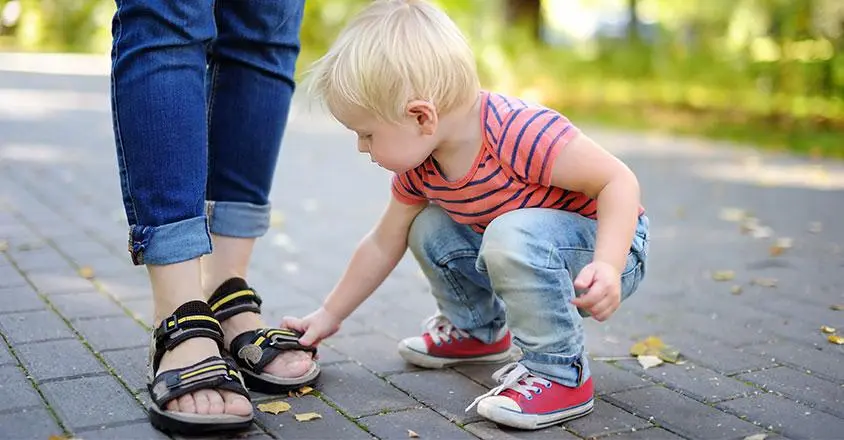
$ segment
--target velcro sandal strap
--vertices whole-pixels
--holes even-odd
[[[184,395],[200,389],[208,389],[227,390],[249,397],[242,376],[234,364],[215,355],[186,368],[170,370],[160,373],[148,387],[152,399],[158,407],[163,409],[167,403]]]
[[[170,316],[164,319],[154,333],[155,343],[155,351],[153,363],[154,371],[157,371],[159,363],[165,352],[172,349],[187,339],[199,337],[210,338],[216,342],[220,350],[224,350],[223,341],[223,333],[218,320],[213,315],[208,305],[204,301],[194,300],[186,303],[181,306]]]
[[[237,314],[248,311],[260,314],[262,301],[256,291],[252,288],[241,278],[231,278],[218,287],[209,299],[208,303],[215,317],[221,322]]]
[[[291,329],[284,329],[265,328],[257,330],[245,332],[237,336],[231,343],[231,352],[238,364],[243,368],[247,368],[258,374],[262,373],[263,368],[283,351],[299,350],[315,354],[317,351],[316,347],[302,345],[297,341],[302,337],[302,333]]]

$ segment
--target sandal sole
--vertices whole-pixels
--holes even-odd
[[[166,433],[188,436],[200,436],[210,434],[243,431],[248,430],[253,423],[253,417],[241,417],[228,415],[218,416],[208,416],[193,414],[182,413],[177,416],[173,413],[162,411],[154,406],[149,408],[149,419],[154,428]],[[198,421],[203,419],[208,421]]]
[[[318,364],[314,363],[314,368],[306,374],[299,378],[291,379],[297,382],[285,383],[278,383],[269,381],[241,368],[241,372],[245,384],[248,390],[270,395],[275,394],[285,394],[291,391],[300,389],[301,387],[313,385],[319,378],[321,371]]]

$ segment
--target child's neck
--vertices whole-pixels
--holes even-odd
[[[480,99],[476,99],[471,105],[442,116],[439,121],[442,137],[432,155],[439,165],[444,177],[449,180],[458,180],[470,171],[483,143],[480,115]]]

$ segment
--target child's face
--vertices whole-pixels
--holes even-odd
[[[335,115],[340,122],[358,135],[358,151],[368,154],[373,162],[386,169],[398,173],[403,173],[420,165],[430,156],[436,146],[434,131],[436,123],[431,127],[430,121],[426,122],[424,117],[409,116],[406,121],[400,124],[383,122],[362,112],[346,112]]]

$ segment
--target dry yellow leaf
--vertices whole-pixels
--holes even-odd
[[[285,219],[284,215],[281,211],[275,210],[271,210],[270,226],[276,228],[281,227],[284,223]]]
[[[824,325],[820,327],[821,332],[828,334],[832,334],[836,332],[836,329],[832,327]]]
[[[291,410],[291,406],[289,403],[282,401],[276,401],[267,403],[259,404],[258,403],[257,407],[260,411],[277,415],[277,414]]]
[[[300,422],[310,421],[313,420],[317,419],[321,419],[323,417],[319,414],[314,412],[308,412],[310,413],[296,414],[295,416],[296,420]]]
[[[82,277],[89,280],[94,278],[94,269],[89,266],[84,266],[79,269],[78,274]]]
[[[844,337],[840,335],[830,335],[827,340],[831,343],[839,345],[844,345]]]
[[[716,281],[727,281],[731,280],[735,278],[735,272],[731,270],[720,270],[712,273],[712,279]]]
[[[830,309],[834,311],[844,311],[844,304],[834,304],[830,306]]]
[[[769,252],[771,256],[778,256],[782,254],[785,250],[791,248],[793,245],[793,240],[789,238],[778,238],[774,244],[770,247]]]
[[[663,363],[662,359],[656,356],[650,355],[642,355],[637,357],[637,359],[640,364],[645,370],[659,365]]]
[[[742,292],[742,286],[738,285],[735,285],[731,287],[731,293],[734,295],[740,295]]]
[[[3,240],[0,240],[0,252],[5,252],[7,249],[8,251],[8,242]]]
[[[718,217],[723,220],[733,222],[737,222],[741,221],[747,217],[747,212],[741,209],[735,208],[722,208]]]
[[[68,438],[64,436],[58,435],[50,435],[48,438],[48,440],[68,440]]]
[[[676,211],[676,215],[679,219],[683,219],[686,218],[686,213],[685,208],[681,207],[678,207]]]
[[[777,286],[778,280],[774,278],[755,278],[752,280],[752,284],[759,285],[757,286],[772,288]]]
[[[680,352],[676,349],[666,344],[659,338],[651,335],[650,337],[638,342],[631,347],[630,351],[631,355],[638,357],[643,356],[653,356],[658,357],[661,361],[673,363],[677,363],[680,358]]]
[[[308,394],[314,391],[314,390],[312,387],[308,386],[303,386],[298,390],[299,396],[303,396]]]
[[[411,438],[419,438],[419,436],[417,433],[412,430],[408,429],[408,437]]]

